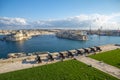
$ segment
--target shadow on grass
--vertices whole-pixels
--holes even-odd
[[[120,67],[120,63],[116,64],[119,66],[117,67]]]
[[[35,60],[27,61],[25,58],[23,61],[22,59],[22,64],[36,64],[39,63]],[[48,62],[48,59],[42,59],[42,62]]]
[[[25,58],[22,62],[22,64],[36,64],[37,61],[33,60],[35,61],[27,61]]]

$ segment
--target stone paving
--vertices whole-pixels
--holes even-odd
[[[25,62],[23,62],[19,61],[11,63],[1,63],[0,66],[0,74],[3,73],[14,71],[28,68],[32,68],[33,67],[45,65],[58,62],[62,60],[47,61],[42,61],[42,63],[36,63],[35,60],[29,60]],[[66,58],[68,59],[64,59],[65,62],[65,60],[69,60],[72,58]]]
[[[91,66],[97,69],[109,74],[119,79],[120,79],[120,69],[113,66],[107,64],[100,61],[98,61],[94,59],[88,57],[82,56],[79,56],[75,57],[77,60]]]

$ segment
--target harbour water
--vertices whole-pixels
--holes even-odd
[[[54,36],[56,35],[44,35],[40,36],[37,36],[25,41],[16,42],[8,41],[0,41],[0,58],[6,58],[8,53],[23,52],[27,53],[36,52],[41,52],[45,51],[54,52],[67,50],[74,49],[84,48],[89,47],[102,45],[107,44],[120,44],[120,37],[118,36],[101,36],[93,35],[89,36],[89,40],[85,41],[78,41],[65,39],[61,39]],[[2,37],[1,35],[0,37]]]

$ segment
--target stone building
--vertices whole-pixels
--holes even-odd
[[[13,34],[6,35],[5,40],[12,41],[16,41],[25,40],[31,38],[31,36],[30,35],[26,33],[21,31],[22,30],[20,30],[15,33],[11,33]]]
[[[64,30],[66,31],[61,31],[56,33],[56,36],[60,38],[64,38],[76,40],[88,40],[87,33],[88,32],[82,31],[78,31],[68,30]]]

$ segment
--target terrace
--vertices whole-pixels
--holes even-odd
[[[16,79],[18,76],[16,76],[16,75],[21,75],[22,76],[23,74],[21,73],[21,74],[17,74],[17,73],[19,73],[19,71],[21,71],[24,72],[25,74],[28,74],[27,76],[23,76],[23,78],[27,79],[25,77],[28,77],[28,75],[30,76],[30,74],[25,72],[24,71],[28,70],[28,71],[35,68],[40,68],[44,66],[54,65],[50,63],[55,63],[55,64],[58,64],[59,63],[61,64],[61,61],[63,63],[69,62],[69,61],[72,62],[73,61],[75,64],[72,63],[72,64],[69,65],[66,65],[65,70],[62,71],[65,71],[64,76],[63,77],[65,80],[73,80],[73,78],[75,78],[75,80],[77,80],[77,79],[82,79],[83,80],[85,79],[85,80],[88,80],[90,78],[90,79],[99,79],[99,80],[103,80],[104,79],[114,80],[114,79],[117,80],[117,79],[113,78],[116,77],[117,78],[120,79],[120,76],[119,75],[120,75],[119,71],[120,72],[120,70],[112,67],[112,66],[105,64],[105,66],[103,66],[103,64],[100,63],[101,61],[97,61],[87,57],[85,57],[96,53],[98,55],[98,54],[102,50],[102,52],[109,51],[109,50],[113,50],[119,48],[119,46],[116,46],[116,45],[104,45],[104,46],[96,47],[96,46],[90,48],[76,49],[76,50],[69,50],[69,51],[56,52],[51,54],[42,54],[40,55],[41,63],[40,64],[36,64],[36,62],[34,60],[35,59],[35,56],[28,56],[29,57],[15,58],[15,59],[7,59],[7,60],[2,60],[0,61],[1,64],[0,64],[0,67],[1,69],[0,69],[0,73],[3,73],[3,74],[0,74],[0,80],[10,80],[13,75]],[[78,61],[81,61],[78,64],[82,64],[85,63],[84,65],[86,66],[83,66],[83,69],[84,67],[87,66],[86,71],[81,73],[82,70],[79,70],[79,69],[74,69],[75,71],[79,70],[79,73],[76,74],[76,75],[74,75],[74,70],[73,73],[71,75],[73,75],[73,77],[72,76],[71,77],[69,76],[70,78],[67,77],[68,79],[66,79],[66,75],[69,75],[65,73],[69,73],[69,71],[66,71],[67,69],[66,68],[68,68],[69,69],[69,66],[76,65],[77,67],[76,62],[74,62],[74,60],[71,60],[71,59],[76,59],[79,60],[77,61],[78,62]],[[99,76],[99,74],[94,76],[94,78],[93,77],[91,77],[92,76],[91,73],[93,74],[96,74],[96,73],[92,73],[91,71],[90,73],[86,73],[88,69],[89,70],[88,68],[90,67],[91,68],[93,69],[93,67],[98,68],[94,70],[96,70],[99,69],[97,73],[99,73],[99,70],[101,70],[100,72],[102,75],[100,75],[101,76],[103,75],[107,77],[102,77],[102,78],[98,77]],[[42,78],[40,76],[38,76],[38,73],[40,74],[39,72],[43,73],[40,71],[39,70],[36,70],[36,72],[34,72],[35,74],[34,75],[36,75],[37,78],[40,78],[41,80],[46,80],[49,79],[50,80],[51,79],[51,80],[54,80],[54,78],[50,78],[53,77],[53,74],[58,72],[58,71],[57,72],[54,72],[54,70],[56,70],[56,69],[53,69],[53,71],[50,70],[50,71],[48,70],[48,72],[47,73],[51,72],[52,75],[51,75],[51,77],[49,78],[46,77],[46,79],[44,77]],[[80,76],[82,73],[86,73],[87,78],[82,78],[83,76]],[[55,75],[58,76],[58,80],[61,80],[60,76],[62,75],[61,73],[63,72],[59,72],[61,75]],[[62,68],[62,65],[60,65],[61,66],[61,68],[60,68],[56,66],[57,69],[59,70],[60,69]],[[109,66],[111,69],[108,68],[105,68],[106,66]],[[27,61],[24,62],[24,60],[26,60],[27,59]],[[82,67],[81,65],[79,65],[79,68],[80,68],[80,66]],[[25,69],[25,68],[30,68],[30,69]],[[41,67],[37,67],[37,66],[41,66]],[[49,65],[46,65],[46,64],[49,64]],[[21,69],[24,69],[24,70],[21,70]],[[11,73],[13,73],[11,76]],[[106,73],[109,73],[106,75]],[[13,74],[16,74],[15,76]],[[7,77],[4,77],[6,75]],[[36,79],[35,76],[34,79]],[[102,70],[103,72],[101,73]],[[81,63],[82,61],[83,63]],[[103,73],[104,71],[105,73]],[[109,76],[108,74],[110,74]],[[110,75],[112,75],[111,77]],[[114,77],[112,77],[113,75]],[[93,55],[96,56],[96,55]],[[68,60],[68,61],[65,60]],[[18,71],[15,71],[18,70]],[[44,69],[43,72],[44,72]],[[13,71],[13,72],[10,72]],[[58,62],[56,63],[56,62]],[[7,73],[7,72],[9,72]],[[7,74],[9,74],[7,75]],[[80,74],[78,75],[78,74]],[[20,79],[22,79],[20,78]],[[18,80],[20,80],[18,79]],[[119,50],[119,49],[118,49]],[[75,60],[76,61],[76,60]],[[86,64],[86,65],[85,64]],[[64,65],[63,65],[64,66]],[[96,67],[97,66],[97,67]],[[63,68],[64,68],[64,67]],[[74,68],[74,67],[73,67]],[[45,70],[46,71],[46,70]],[[111,71],[112,70],[112,71]],[[77,76],[76,75],[77,75]],[[84,75],[85,76],[85,75]],[[108,75],[108,76],[107,75]],[[24,80],[24,79],[23,80]]]

